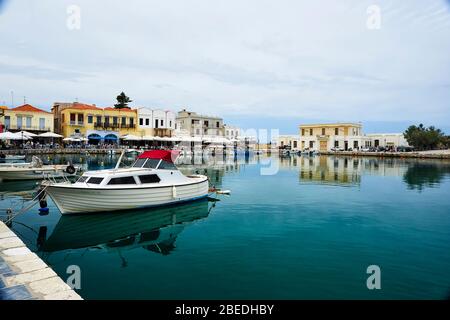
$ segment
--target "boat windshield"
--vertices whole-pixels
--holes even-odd
[[[138,167],[138,168],[142,167],[144,163],[145,163],[147,159],[136,159],[138,160],[134,163],[133,167]]]
[[[142,158],[144,159],[139,159],[134,163],[133,167],[138,168],[148,168],[155,169],[160,161],[160,159],[148,159]]]
[[[160,161],[160,159],[148,159],[144,166],[146,168],[151,168],[155,169]]]

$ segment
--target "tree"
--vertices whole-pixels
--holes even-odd
[[[420,123],[419,126],[411,125],[404,133],[405,138],[409,144],[419,150],[428,150],[435,149],[439,147],[443,147],[447,143],[447,139],[443,132],[439,129],[437,129],[433,126],[426,128]]]
[[[121,92],[121,94],[116,97],[118,103],[113,106],[117,109],[128,108],[128,103],[132,102],[132,100],[123,92]]]

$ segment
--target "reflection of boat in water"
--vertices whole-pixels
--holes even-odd
[[[207,217],[209,213],[209,200],[204,200],[183,205],[165,207],[145,211],[141,210],[133,212],[119,212],[114,214],[104,213],[92,215],[74,215],[62,216],[48,239],[40,242],[39,250],[45,252],[52,252],[70,249],[93,248],[109,251],[120,250],[127,250],[139,247],[166,254],[174,248],[174,243],[178,234],[183,230],[185,225],[193,221]]]

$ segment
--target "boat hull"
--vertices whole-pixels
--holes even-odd
[[[97,189],[91,188],[70,188],[62,186],[52,185],[47,187],[47,192],[63,215],[69,214],[84,213],[103,212],[136,209],[158,206],[169,205],[177,203],[197,200],[208,196],[209,183],[206,179],[203,181],[190,184],[179,185],[173,186],[165,186],[134,188]]]

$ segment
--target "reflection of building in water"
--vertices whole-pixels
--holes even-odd
[[[300,180],[303,182],[307,181],[324,183],[329,184],[358,185],[361,181],[361,159],[342,158],[322,156],[318,156],[314,157],[300,157]]]
[[[371,158],[328,156],[318,156],[314,157],[304,157],[298,158],[300,163],[300,179],[303,181],[312,181],[325,183],[348,184],[360,184],[362,175],[390,176],[395,177],[407,177],[409,173],[418,168],[417,172],[426,172],[425,176],[429,177],[429,172],[445,172],[445,166],[435,162],[427,162],[423,160],[419,160],[390,158],[379,159],[375,158]],[[419,175],[415,172],[411,177],[415,177]],[[285,159],[283,163],[287,163]],[[405,180],[412,181],[405,178]]]

